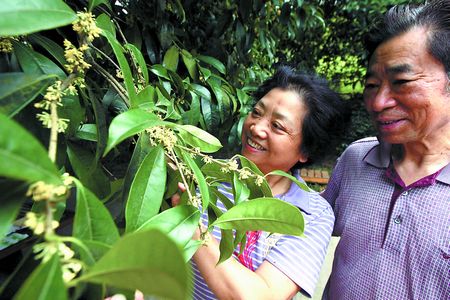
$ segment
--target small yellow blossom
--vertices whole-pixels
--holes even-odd
[[[209,164],[213,162],[213,158],[210,156],[206,155],[202,157],[202,161],[203,160],[205,164]]]
[[[264,181],[264,177],[263,176],[259,176],[259,174],[256,178],[255,183],[257,186],[261,186]]]
[[[250,178],[252,175],[252,173],[246,169],[242,169],[240,170],[239,171],[239,179],[241,179],[241,180]]]
[[[97,26],[94,18],[91,12],[78,12],[77,14],[78,18],[72,25],[73,30],[81,34],[87,35],[86,36],[87,42],[91,42],[95,39],[93,38],[99,37],[100,32],[101,34],[101,29]]]
[[[0,39],[0,52],[9,53],[13,52],[13,46],[11,40],[11,38],[7,37],[3,37],[1,38]]]
[[[81,263],[77,261],[73,260],[73,261],[63,264],[62,267],[63,279],[66,283],[75,278],[77,274],[81,271],[82,267]]]
[[[155,126],[146,130],[149,134],[152,145],[156,145],[160,143],[162,143],[165,148],[169,150],[172,150],[175,145],[177,141],[177,137],[173,131],[169,128],[161,126]]]
[[[70,73],[76,73],[84,74],[85,71],[91,67],[91,65],[84,61],[84,51],[88,50],[87,49],[87,45],[82,45],[78,50],[69,40],[64,40],[65,51],[64,55],[68,64],[65,65],[66,70]]]
[[[116,77],[120,79],[124,79],[124,78],[123,74],[121,70],[117,69],[116,72]]]

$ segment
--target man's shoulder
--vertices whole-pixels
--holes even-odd
[[[375,137],[366,137],[368,138],[363,138],[353,142],[348,146],[344,152],[344,156],[346,155],[350,155],[365,156],[370,150],[379,145],[379,140]]]

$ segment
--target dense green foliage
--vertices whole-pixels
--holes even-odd
[[[352,129],[343,144],[371,133],[360,99],[365,61],[362,40],[372,16],[383,11],[392,1],[222,1],[161,0],[157,1],[58,0],[3,1],[0,8],[0,238],[5,238],[11,225],[23,226],[36,236],[32,255],[39,263],[37,267],[27,258],[0,288],[1,297],[23,299],[102,298],[113,291],[128,292],[138,289],[145,293],[171,299],[190,298],[191,282],[188,260],[201,243],[190,241],[200,219],[199,203],[212,223],[222,229],[223,236],[221,261],[230,256],[235,245],[245,242],[245,231],[254,229],[300,235],[304,227],[302,215],[295,207],[273,198],[265,178],[253,163],[239,156],[227,161],[210,157],[230,157],[238,148],[241,125],[252,104],[251,91],[272,73],[276,63],[286,63],[304,70],[316,71],[327,77],[347,98],[354,113]],[[178,181],[188,187],[180,206],[172,208],[168,200],[177,190]],[[222,197],[218,190],[220,182],[230,182],[236,201],[235,205]],[[229,210],[223,214],[215,205],[217,197],[221,199]],[[27,208],[29,212],[24,216],[20,212]],[[237,232],[233,239],[232,228]]]

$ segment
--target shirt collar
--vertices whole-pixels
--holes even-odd
[[[372,149],[370,149],[364,158],[363,161],[378,168],[388,168],[390,163],[392,145],[379,140],[379,144],[375,145]],[[444,167],[436,178],[436,180],[444,183],[450,185],[450,163]]]
[[[311,214],[310,205],[311,192],[301,189],[296,183],[292,182],[290,187],[288,191],[283,195],[279,198],[287,202],[288,202],[297,207],[308,215]],[[293,174],[299,181],[306,184],[304,180],[300,177],[299,170],[294,170]]]

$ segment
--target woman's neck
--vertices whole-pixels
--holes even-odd
[[[278,195],[286,193],[289,189],[291,184],[291,180],[283,176],[273,175],[269,175],[266,179],[271,189],[273,196]]]

